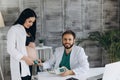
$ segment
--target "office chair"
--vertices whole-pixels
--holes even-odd
[[[0,72],[2,80],[4,80],[4,78],[1,66],[0,64]]]
[[[109,63],[111,64],[106,64],[105,69],[105,71],[103,75],[103,79],[101,80],[120,80],[120,60],[119,62]]]

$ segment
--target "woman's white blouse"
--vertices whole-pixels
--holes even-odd
[[[25,55],[27,56],[27,53],[25,45],[26,39],[26,33],[25,28],[21,25],[18,24],[13,26],[9,29],[7,36],[7,51],[9,55],[10,53],[10,62],[11,74],[12,80],[21,80],[21,76],[22,77],[29,75],[30,75],[29,66],[25,63],[26,62],[20,59]],[[20,62],[21,64],[21,75],[20,72]]]

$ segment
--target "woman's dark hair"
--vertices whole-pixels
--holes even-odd
[[[19,24],[23,25],[25,23],[26,19],[31,18],[29,17],[33,17],[37,18],[37,15],[36,14],[32,9],[28,8],[22,11],[22,12],[14,24],[15,26],[15,24]],[[32,26],[28,29],[26,29],[27,34],[28,33],[32,33],[31,34],[35,40],[36,30],[36,19]]]
[[[76,36],[75,33],[71,30],[66,30],[62,35],[62,39],[64,35],[67,34],[71,34],[75,40]]]

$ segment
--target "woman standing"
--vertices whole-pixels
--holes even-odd
[[[28,57],[26,46],[30,44],[25,44],[27,43],[27,39],[26,37],[30,35],[31,36],[33,37],[32,41],[34,42],[35,38],[36,28],[36,15],[34,11],[28,8],[26,9],[21,13],[19,17],[14,24],[9,30],[7,36],[7,50],[10,55],[10,61],[11,77],[12,79],[10,80],[31,80],[30,66],[29,68],[29,66],[34,64],[33,60],[32,59]],[[29,45],[33,45],[35,44],[31,44]],[[29,35],[28,33],[29,30]]]

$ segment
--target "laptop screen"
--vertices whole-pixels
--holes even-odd
[[[105,66],[105,71],[103,75],[103,79],[101,80],[120,80],[120,61],[118,62],[116,62],[108,64]]]

